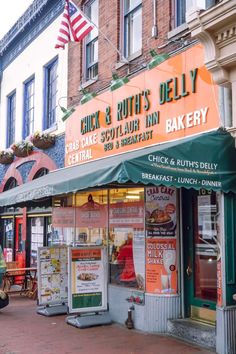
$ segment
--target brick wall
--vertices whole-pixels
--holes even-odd
[[[154,25],[153,12],[153,1],[143,0],[142,9],[142,55],[132,61],[130,65],[124,65],[115,71],[121,76],[134,74],[143,68],[151,59],[149,52],[153,48],[159,53],[164,52],[168,53],[176,49],[181,46],[180,42],[176,43],[172,42],[168,44],[162,49],[158,49],[158,46],[168,43],[167,35],[171,28],[171,24],[173,21],[173,16],[172,12],[173,5],[171,0],[156,0],[157,16],[157,38],[152,38],[152,26]],[[99,28],[119,50],[120,43],[120,0],[99,0]],[[101,91],[110,85],[111,75],[114,70],[116,65],[119,60],[118,55],[114,48],[113,48],[100,33],[99,38],[99,80],[91,84],[88,88],[90,91],[97,92]],[[69,47],[69,70],[68,93],[69,100],[68,105],[78,104],[81,97],[79,90],[80,83],[82,82],[82,65],[83,43],[71,43]],[[83,6],[84,1],[75,0],[78,6]]]

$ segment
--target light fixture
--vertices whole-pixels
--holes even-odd
[[[130,195],[126,195],[126,199],[139,200],[140,198],[140,196],[136,194],[137,195],[133,195],[129,194]]]
[[[110,91],[113,91],[121,87],[130,81],[129,80],[127,77],[120,78],[117,74],[113,73],[112,75],[112,79],[110,87]]]
[[[97,94],[94,92],[89,92],[89,91],[85,89],[84,89],[79,90],[83,93],[83,95],[80,101],[80,104],[84,104],[89,101],[93,99],[95,97],[96,97]]]
[[[61,111],[63,112],[62,121],[64,121],[71,116],[74,111],[75,113],[75,109],[76,108],[72,107],[68,109],[64,108],[66,107],[60,106]]]
[[[155,67],[166,60],[167,59],[169,58],[169,55],[165,53],[161,54],[157,54],[155,50],[153,48],[151,51],[150,49],[150,54],[152,57],[152,58],[148,65],[147,66],[147,67],[149,70]]]

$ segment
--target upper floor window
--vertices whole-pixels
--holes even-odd
[[[56,59],[49,64],[45,67],[45,82],[44,103],[44,123],[42,128],[47,129],[53,126],[56,122],[56,118],[57,98],[57,79],[58,77],[57,72],[58,60]]]
[[[97,77],[98,73],[98,30],[95,26],[94,28],[85,38],[85,75],[86,81]],[[86,14],[97,27],[98,25],[98,0],[88,2],[85,6],[85,12]]]
[[[24,102],[23,131],[23,139],[34,132],[34,106],[35,86],[35,82],[34,78],[29,79],[24,85]]]
[[[6,142],[6,146],[9,147],[15,140],[15,126],[16,108],[16,92],[13,93],[7,97],[7,123]]]
[[[141,50],[142,46],[142,0],[123,0],[124,18],[124,56],[127,58],[131,56]]]
[[[174,0],[175,14],[175,27],[177,27],[181,25],[186,22],[186,0]]]

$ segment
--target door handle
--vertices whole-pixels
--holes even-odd
[[[191,277],[192,273],[193,272],[191,267],[189,265],[186,270],[186,273],[188,277]]]

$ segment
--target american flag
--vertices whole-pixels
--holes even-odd
[[[60,26],[59,33],[55,47],[56,48],[65,48],[65,44],[71,41],[75,41],[77,42],[82,40],[95,26],[88,20],[80,9],[70,0],[66,0],[64,10],[62,16],[62,20]]]

